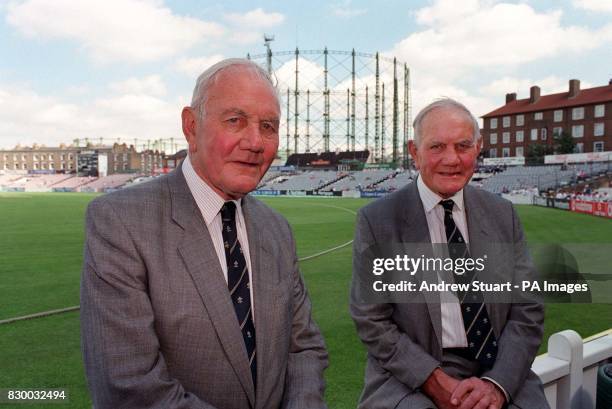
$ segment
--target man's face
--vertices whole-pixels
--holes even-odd
[[[200,119],[199,113],[188,107],[183,109],[183,129],[189,144],[190,159],[197,174],[222,197],[227,200],[239,198],[254,190],[275,157],[279,142],[278,134],[280,110],[271,85],[248,68],[238,66],[227,68],[218,74],[215,81],[208,90],[204,118]]]
[[[449,108],[438,108],[428,113],[422,123],[422,132],[420,144],[417,148],[412,141],[409,146],[409,150],[419,170],[424,183],[433,191],[444,198],[450,197],[463,188],[469,181],[474,171],[475,162],[481,147],[481,140],[477,144],[473,139],[473,131],[471,122],[462,112]]]

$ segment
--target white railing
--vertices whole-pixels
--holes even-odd
[[[608,361],[612,358],[612,329],[584,340],[574,330],[566,330],[552,335],[548,341],[548,353],[538,356],[533,363],[532,369],[538,374],[544,385],[544,392],[552,409],[594,409],[596,400],[597,372],[599,365]]]

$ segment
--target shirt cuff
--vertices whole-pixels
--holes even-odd
[[[486,377],[482,377],[481,379],[489,381],[499,388],[503,393],[505,397],[506,401],[506,403],[509,403],[510,402],[510,398],[507,392],[506,391],[498,382],[491,378],[484,376]]]

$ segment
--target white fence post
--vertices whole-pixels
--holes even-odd
[[[548,356],[569,362],[569,375],[563,378],[559,379],[557,386],[557,409],[589,409],[583,403],[583,393],[582,389],[583,377],[583,343],[582,339],[578,333],[572,330],[564,330],[551,336],[548,341]]]

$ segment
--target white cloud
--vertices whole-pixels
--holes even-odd
[[[214,64],[226,58],[220,54],[215,54],[210,56],[189,58],[183,58],[179,59],[175,66],[176,70],[185,74],[195,80],[202,72]]]
[[[425,71],[451,79],[459,76],[472,68],[513,67],[542,58],[557,56],[563,53],[577,53],[592,49],[612,41],[612,25],[597,29],[591,29],[575,26],[563,26],[561,23],[562,11],[538,12],[526,4],[492,3],[478,0],[471,0],[461,7],[457,7],[456,2],[448,0],[439,0],[430,7],[424,8],[416,12],[417,21],[424,26],[422,31],[414,32],[394,47],[392,54],[409,63],[411,68]]]
[[[612,12],[612,2],[609,0],[574,0],[573,5],[577,8],[583,9],[596,12]]]
[[[130,142],[137,138],[141,141],[147,139],[174,138],[178,141],[182,140],[180,117],[182,105],[179,101],[168,101],[154,96],[142,94],[124,94],[102,98],[80,104],[69,103],[59,98],[39,94],[28,89],[0,85],[0,147],[11,148],[17,144],[28,145],[35,143],[43,143],[49,147],[63,143],[70,143],[76,138],[89,138],[93,140],[103,136],[106,140],[120,138],[124,141]]]
[[[44,0],[27,0],[9,4],[7,12],[7,22],[26,36],[45,39],[50,38],[67,39],[77,41],[96,61],[107,62],[112,61],[139,62],[152,61],[174,55],[198,43],[220,37],[224,32],[223,27],[216,23],[203,21],[198,19],[176,15],[159,1],[135,0],[106,0],[102,2],[96,2],[76,0],[55,0],[51,2]]]
[[[265,12],[262,8],[258,8],[244,13],[229,13],[224,15],[225,20],[232,26],[232,29],[226,38],[227,42],[232,45],[243,46],[257,43],[263,41],[264,29],[270,29],[283,23],[286,17],[282,14],[277,12]]]
[[[359,16],[367,13],[367,9],[361,8],[354,8],[351,4],[351,0],[344,0],[343,2],[331,5],[331,10],[334,15],[341,18],[347,18],[347,19]]]
[[[224,16],[226,20],[233,25],[239,28],[270,28],[278,25],[284,22],[285,18],[283,14],[275,12],[269,13],[265,12],[261,7],[244,13],[229,13]]]
[[[544,93],[560,92],[567,88],[567,80],[551,76],[534,80],[527,78],[516,78],[515,74],[523,64],[533,64],[543,59],[584,53],[612,42],[612,24],[597,28],[565,25],[562,21],[562,10],[537,11],[526,3],[513,4],[486,0],[467,0],[458,7],[456,2],[451,0],[438,0],[431,5],[415,11],[414,16],[421,29],[412,33],[393,47],[387,54],[397,56],[399,60],[407,62],[411,70],[413,115],[431,100],[445,96],[456,98],[463,102],[479,116],[503,104],[505,93],[518,91],[519,95],[529,92],[529,86],[539,85]],[[476,89],[463,88],[462,81],[475,76],[499,79]]]
[[[237,45],[246,45],[255,44],[259,42],[263,42],[263,32],[253,31],[234,31],[229,35],[227,39],[230,44]]]
[[[132,94],[156,96],[162,96],[166,95],[166,87],[163,81],[159,75],[152,75],[142,78],[130,78],[126,80],[110,84],[110,89],[115,92],[121,94]]]

